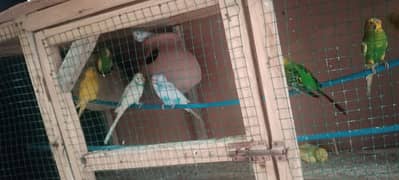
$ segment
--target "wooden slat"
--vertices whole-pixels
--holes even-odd
[[[46,10],[36,12],[28,15],[25,20],[24,28],[30,31],[36,31],[48,27],[57,25],[74,20],[98,13],[113,8],[126,4],[131,3],[129,4],[140,2],[144,0],[68,0],[70,1],[45,9]],[[43,21],[44,18],[47,21]]]
[[[44,30],[45,37],[48,37],[48,43],[51,45],[67,42],[86,37],[94,34],[98,34],[135,26],[147,24],[156,21],[164,20],[170,18],[177,20],[185,20],[185,18],[175,16],[207,8],[205,12],[210,12],[217,9],[213,7],[218,4],[216,0],[149,0],[132,6],[128,6],[117,10],[103,13],[98,15],[85,18],[80,20]],[[193,14],[191,17],[195,18]]]
[[[69,167],[68,157],[64,154],[65,150],[64,144],[57,123],[51,104],[49,97],[47,96],[46,89],[41,68],[39,63],[38,56],[36,52],[36,47],[34,39],[32,33],[24,32],[19,36],[19,38],[24,54],[25,60],[33,87],[45,129],[50,145],[51,150],[55,161],[60,179],[66,180],[74,178],[73,177],[70,165]]]
[[[78,79],[82,71],[93,51],[96,45],[99,35],[95,35],[87,38],[77,40],[72,43],[60,67],[61,68],[55,67],[55,69],[58,69],[57,77],[60,84],[64,92],[70,92],[74,86]]]
[[[17,26],[15,22],[9,22],[1,24],[0,25],[0,43],[7,41],[13,38],[17,38],[18,34],[18,30]]]
[[[58,83],[56,76],[55,65],[61,61],[59,53],[55,48],[48,47],[43,38],[43,34],[37,32],[35,35],[38,55],[39,53],[39,59],[42,69],[45,84],[46,92],[54,109],[55,116],[64,141],[65,151],[69,159],[69,162],[75,179],[95,179],[94,173],[84,171],[82,164],[80,160],[83,154],[87,153],[87,147],[80,124],[80,122],[73,104],[71,93],[63,93]]]
[[[225,138],[214,140],[215,139],[182,142],[172,143],[168,143],[153,145],[133,146],[124,148],[119,150],[107,151],[97,151],[88,153],[84,156],[85,168],[89,171],[111,170],[115,170],[136,168],[155,167],[193,164],[202,163],[223,162],[232,161],[232,157],[228,155],[227,143],[243,142],[246,138],[242,137],[231,137],[229,138]]]
[[[17,38],[13,39],[11,39],[7,41],[0,43],[0,56],[4,57],[5,56],[22,55],[22,50]]]
[[[139,28],[151,27],[158,26],[156,27],[164,26],[168,26],[180,24],[190,21],[194,21],[200,19],[216,15],[220,13],[219,10],[220,10],[218,5],[212,5],[214,6],[209,6],[181,14],[177,14],[177,15],[162,19],[153,21],[140,25],[136,26]]]
[[[15,20],[19,17],[24,16],[28,14],[45,8],[56,5],[57,4],[68,1],[69,0],[32,0],[34,1],[20,3],[16,5],[15,5],[8,9],[0,13],[0,23],[2,23]],[[41,22],[44,22],[42,18]]]
[[[246,27],[246,21],[243,9],[242,1],[232,0],[219,0],[226,36],[235,77],[235,82],[240,102],[241,111],[243,114],[243,118],[247,138],[256,141],[264,142],[269,145],[268,134],[266,127],[264,114],[259,89],[259,85],[257,82],[254,65],[254,60],[251,51],[251,46],[249,42],[248,31]],[[253,164],[253,167],[256,179],[277,179],[275,172],[275,168],[272,161],[268,160],[263,164]]]
[[[272,0],[245,0],[248,9],[247,10],[250,20],[250,24],[253,46],[255,47],[254,51],[257,69],[259,74],[258,76],[262,83],[262,94],[266,97],[265,104],[267,115],[268,125],[271,132],[271,138],[273,142],[278,141],[285,142],[285,146],[289,149],[288,153],[289,161],[285,160],[274,159],[277,165],[278,173],[280,179],[302,179],[302,174],[299,153],[295,132],[294,123],[289,100],[289,96],[286,81],[283,75],[283,61],[279,39],[276,19]]]

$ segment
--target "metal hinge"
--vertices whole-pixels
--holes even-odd
[[[287,150],[285,146],[284,142],[277,141],[272,143],[272,148],[269,148],[265,143],[252,141],[248,141],[246,142],[232,143],[228,144],[228,155],[232,157],[234,162],[235,161],[245,161],[258,162],[260,163],[266,161],[271,160],[272,156],[278,160],[286,160],[287,158]]]

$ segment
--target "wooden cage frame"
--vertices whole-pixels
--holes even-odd
[[[36,5],[28,11],[24,5],[10,9],[5,13],[0,14],[0,42],[18,36],[24,54],[53,154],[61,179],[95,179],[94,171],[163,166],[232,161],[228,149],[229,144],[247,141],[260,143],[272,148],[276,142],[283,142],[288,150],[287,159],[272,157],[263,162],[252,163],[256,179],[303,179],[298,149],[286,82],[283,75],[282,59],[277,27],[272,0],[112,0],[54,0],[49,3],[43,0],[36,0],[40,5]],[[156,24],[170,25],[219,13],[222,17],[231,60],[233,66],[235,83],[239,99],[245,131],[244,136],[151,145],[125,148],[117,150],[88,152],[85,140],[69,87],[63,87],[57,80],[56,75],[62,59],[55,46],[61,43],[87,38],[95,38],[98,34],[134,26],[148,26]],[[60,33],[67,33],[62,39],[55,37]],[[273,97],[262,101],[263,97]],[[273,78],[279,75],[282,78]],[[85,61],[84,57],[80,60]]]

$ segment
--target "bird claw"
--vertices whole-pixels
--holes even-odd
[[[374,66],[370,69],[372,70],[372,74],[376,74],[377,72],[375,66]]]
[[[165,110],[165,104],[162,104],[161,107],[162,110]]]
[[[390,66],[388,62],[384,62],[385,67],[387,70],[391,67]]]

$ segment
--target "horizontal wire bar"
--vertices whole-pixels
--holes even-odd
[[[300,142],[319,140],[338,138],[342,138],[358,136],[375,135],[382,134],[391,133],[399,131],[399,124],[394,124],[396,125],[378,127],[368,128],[357,129],[353,130],[341,131],[326,133],[315,134],[307,135],[297,136],[297,141]],[[138,146],[136,145],[106,145],[102,146],[88,146],[88,150],[90,151],[109,150],[114,150],[131,147],[132,146]],[[48,151],[50,150],[50,145],[40,144],[30,144],[32,145],[28,145],[28,148],[33,150]]]
[[[174,107],[170,105],[164,105],[164,109],[186,109],[184,108],[195,109],[207,108],[216,107],[223,107],[230,106],[239,105],[239,101],[238,99],[234,99],[232,100],[228,100],[220,101],[205,103],[200,103],[180,104],[176,104],[175,107]],[[158,104],[142,104],[141,107],[136,104],[134,104],[129,106],[129,108],[143,109],[148,110],[162,109],[162,105]],[[91,102],[91,103],[99,105],[103,105],[113,107],[117,108],[118,104],[119,103],[110,101],[102,100],[98,100],[98,99]]]
[[[342,138],[358,136],[373,135],[389,133],[395,132],[399,131],[399,124],[394,124],[396,125],[377,127],[367,128],[351,130],[343,131],[339,131],[327,133],[314,134],[310,135],[306,135],[298,136],[297,138],[298,142],[310,141],[315,140],[319,140],[337,138]]]

